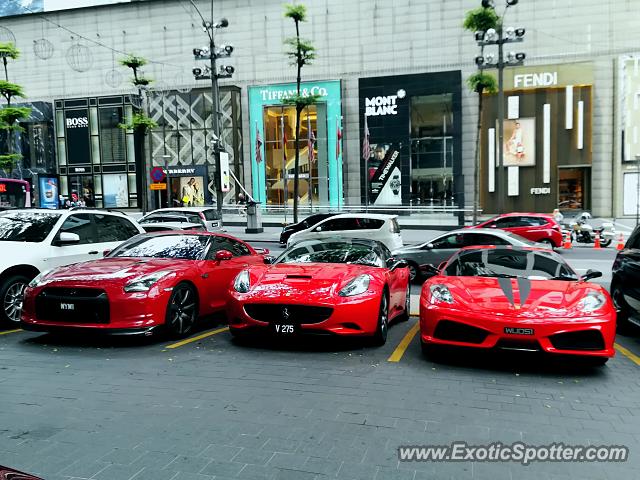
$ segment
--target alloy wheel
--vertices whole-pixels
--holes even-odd
[[[24,291],[27,285],[23,282],[17,282],[10,285],[5,294],[3,309],[4,307],[4,312],[8,320],[12,322],[19,323],[21,315],[24,295]]]
[[[172,333],[177,336],[182,336],[187,334],[192,328],[195,323],[197,316],[197,308],[195,295],[191,287],[185,285],[174,288],[171,298],[169,302],[167,319],[169,328]]]

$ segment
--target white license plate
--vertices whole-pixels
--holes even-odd
[[[276,334],[289,335],[294,333],[295,332],[293,324],[274,324],[274,329],[276,333]]]

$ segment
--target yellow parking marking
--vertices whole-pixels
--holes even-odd
[[[616,343],[615,346],[614,344],[616,350],[618,350],[621,354],[625,356],[629,359],[636,364],[640,366],[640,357],[636,355],[632,352],[624,347]]]
[[[417,321],[405,335],[394,351],[388,359],[389,362],[399,362],[402,358],[406,350],[413,339],[419,330],[420,326],[419,321]]]
[[[0,335],[5,335],[9,334],[24,331],[21,329],[13,329],[15,330],[0,331]]]
[[[165,348],[169,349],[173,349],[178,348],[185,345],[220,333],[228,331],[228,327],[225,327],[214,330],[192,337],[186,339],[166,346]]]

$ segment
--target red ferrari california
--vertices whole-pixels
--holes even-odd
[[[560,256],[552,251],[530,247],[469,247],[454,254],[438,273],[424,284],[420,299],[420,326],[423,351],[428,354],[431,346],[441,345],[535,351],[589,357],[592,363],[603,364],[614,355],[616,313],[606,289],[587,281],[601,276],[600,272],[589,270],[581,279]]]
[[[75,264],[42,273],[32,280],[25,292],[22,315],[22,329],[36,331],[54,331],[62,329],[90,329],[112,334],[150,334],[159,328],[177,338],[189,334],[198,318],[225,310],[229,286],[238,273],[253,265],[263,264],[263,256],[246,243],[232,237],[218,233],[174,231],[139,235],[124,243],[103,259]]]
[[[409,275],[406,261],[393,258],[388,248],[378,241],[358,239],[327,239],[302,241],[285,250],[277,260],[270,259],[274,263],[250,267],[239,273],[232,286],[227,315],[231,333],[235,336],[259,333],[270,333],[277,336],[290,336],[298,334],[327,334],[370,337],[380,346],[386,342],[389,322],[394,319],[407,320],[410,312]]]

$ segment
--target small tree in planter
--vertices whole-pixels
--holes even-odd
[[[296,66],[297,73],[296,80],[296,95],[283,99],[283,103],[296,106],[295,139],[294,187],[293,198],[294,203],[293,214],[293,219],[294,223],[298,223],[299,171],[299,166],[300,148],[299,144],[300,130],[300,120],[302,111],[310,105],[315,104],[320,96],[310,94],[306,96],[301,95],[301,71],[303,66],[311,64],[311,61],[316,58],[315,49],[311,42],[300,37],[300,23],[306,21],[306,7],[302,4],[286,4],[284,16],[293,20],[295,24],[296,33],[296,37],[287,38],[284,43],[290,48],[286,53],[291,60],[291,64]],[[283,175],[287,175],[286,166]],[[289,199],[285,199],[285,208],[288,200]]]
[[[0,58],[2,58],[5,76],[5,80],[0,80],[0,94],[6,101],[6,106],[0,109],[0,130],[6,131],[7,145],[7,153],[0,155],[0,168],[10,173],[21,158],[21,154],[15,153],[14,148],[15,133],[23,130],[18,123],[19,120],[28,118],[32,110],[27,107],[15,107],[11,105],[12,99],[17,98],[23,98],[25,95],[21,86],[17,84],[9,82],[8,77],[8,59],[15,60],[19,58],[19,50],[11,43],[0,43]]]
[[[119,127],[126,130],[133,130],[134,134],[137,138],[138,152],[143,162],[144,167],[144,171],[138,173],[142,175],[143,195],[142,194],[143,203],[142,208],[146,212],[148,201],[146,187],[147,162],[146,160],[145,139],[149,130],[157,127],[157,123],[146,114],[146,90],[153,80],[144,76],[140,69],[147,64],[147,60],[142,57],[135,56],[131,54],[120,60],[120,64],[132,70],[133,76],[131,80],[132,85],[137,88],[140,101],[140,111],[134,112],[131,118],[127,123],[119,124]]]
[[[484,73],[482,67],[480,71],[472,75],[467,79],[467,83],[471,91],[478,93],[478,104],[477,131],[474,162],[474,186],[473,225],[477,224],[478,219],[479,201],[479,181],[480,159],[481,131],[482,124],[483,96],[484,93],[493,93],[497,92],[497,83],[494,76]],[[464,29],[471,31],[485,31],[492,28],[496,28],[499,21],[499,17],[493,9],[480,7],[466,13],[463,25]],[[480,55],[484,55],[484,48],[482,46]]]

